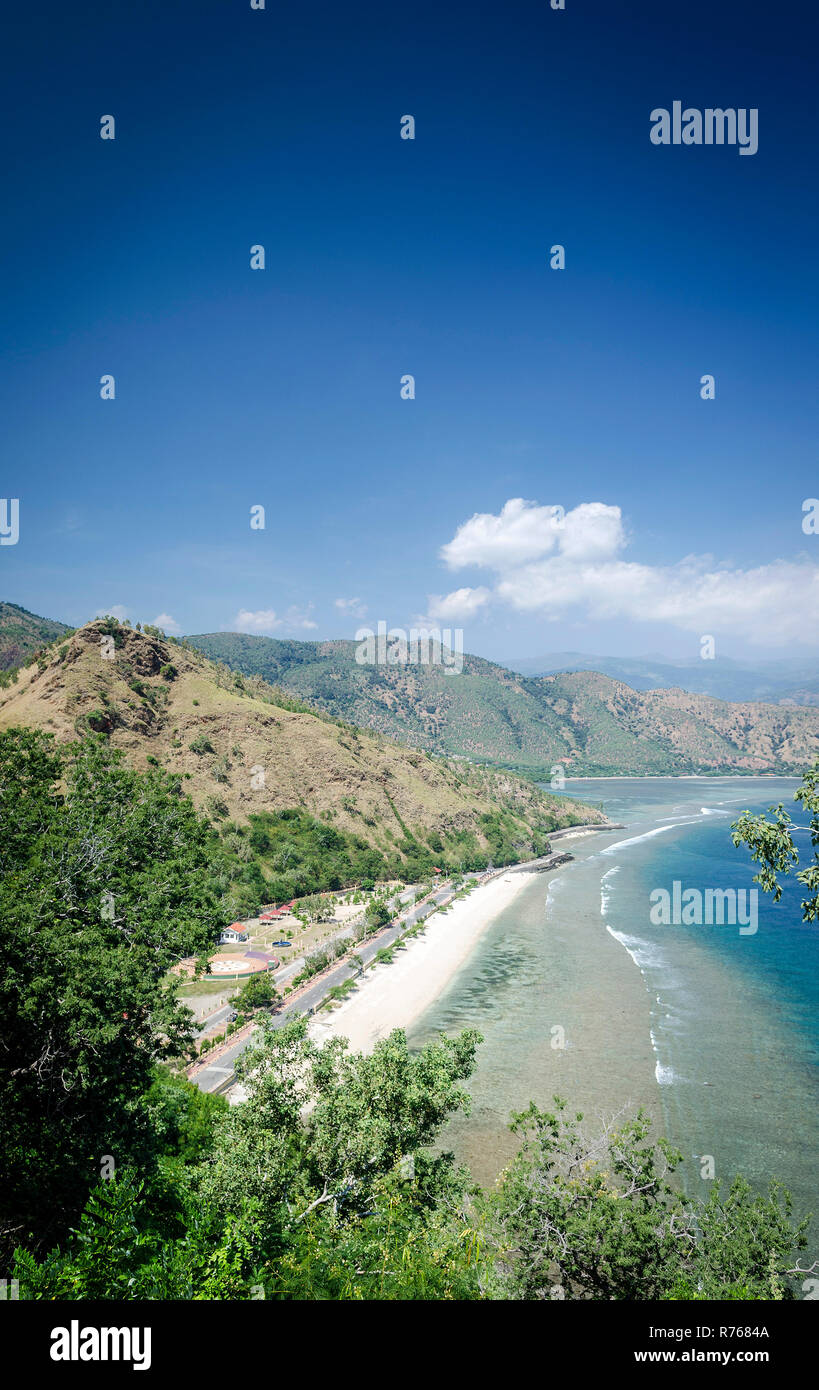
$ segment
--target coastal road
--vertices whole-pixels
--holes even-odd
[[[202,1019],[198,1030],[200,1035],[204,1033],[215,1025],[226,1022],[236,1006],[230,1001],[216,1010],[211,1014]]]
[[[358,944],[357,953],[365,964],[369,964],[379,952],[394,944],[409,927],[422,920],[455,893],[448,881],[436,889],[419,905],[410,907],[373,938]],[[281,1006],[272,1016],[273,1028],[278,1028],[299,1015],[312,1013],[325,999],[330,989],[351,979],[349,962],[341,962],[322,975],[315,983]],[[225,1049],[190,1079],[201,1089],[208,1092],[228,1090],[233,1081],[235,1061],[253,1040],[251,1033]],[[532,861],[495,870],[464,875],[464,879],[480,883],[507,873],[548,870],[572,858],[572,854],[556,852]],[[608,831],[624,827],[615,824],[596,824],[570,827],[550,834],[550,841],[586,831]],[[408,888],[399,895],[399,901],[406,902],[414,895],[414,888]]]
[[[292,960],[273,974],[274,983],[278,986],[287,984],[290,979],[301,972],[305,964],[305,957],[301,956]],[[363,911],[359,916],[329,938],[330,942],[353,937],[354,923],[359,921],[364,915]],[[397,902],[404,904],[414,899],[417,889],[417,885],[413,885],[402,890],[397,896]]]
[[[444,884],[420,905],[411,907],[374,937],[358,944],[357,953],[365,964],[371,962],[380,950],[386,949],[397,941],[408,928],[426,917],[454,893],[450,884]],[[322,975],[313,985],[307,987],[298,997],[283,1004],[272,1016],[273,1028],[279,1028],[297,1016],[310,1013],[324,1001],[330,989],[351,978],[349,962],[341,962]],[[227,1089],[233,1076],[235,1061],[252,1042],[252,1034],[225,1049],[191,1078],[200,1089],[207,1092]],[[467,877],[481,879],[490,875],[468,875]]]
[[[280,993],[291,979],[303,970],[306,958],[302,956],[292,960],[286,965],[271,973],[270,977]],[[227,1022],[235,1007],[235,1001],[230,1000],[225,1004],[199,1021],[198,1035],[202,1036],[216,1025]],[[392,902],[404,905],[414,900],[418,885],[412,885],[393,897]],[[353,933],[353,923],[349,923],[329,938],[330,942],[351,938]]]

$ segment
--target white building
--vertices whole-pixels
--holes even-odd
[[[236,923],[222,930],[220,937],[220,944],[227,944],[244,943],[249,940],[249,934],[242,924]]]

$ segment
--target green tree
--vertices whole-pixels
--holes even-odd
[[[592,1136],[582,1129],[583,1115],[566,1116],[566,1103],[556,1096],[554,1112],[543,1112],[533,1105],[513,1119],[512,1130],[523,1137],[522,1147],[508,1170],[499,1194],[488,1201],[500,1288],[507,1297],[530,1300],[553,1297],[644,1300],[686,1297],[762,1299],[794,1295],[785,1281],[792,1252],[805,1247],[807,1222],[793,1227],[789,1196],[774,1185],[767,1197],[754,1195],[746,1181],[737,1177],[724,1196],[716,1183],[707,1203],[688,1201],[669,1181],[681,1157],[663,1140],[652,1140],[649,1120],[642,1112],[620,1124],[614,1122]]]
[[[165,977],[180,956],[201,954],[215,942],[220,914],[210,875],[209,831],[174,778],[157,768],[140,774],[123,766],[121,754],[96,737],[58,750],[50,735],[14,729],[0,733],[0,838],[3,874],[0,883],[0,943],[4,964],[0,986],[0,1036],[4,1062],[0,1076],[0,1162],[5,1176],[0,1199],[0,1231],[4,1240],[38,1241],[62,1230],[81,1207],[106,1155],[122,1167],[134,1158],[146,1163],[151,1147],[150,1117],[145,1102],[155,1062],[182,1055],[192,1042],[191,1015]]]
[[[389,924],[392,919],[390,912],[387,906],[384,902],[371,902],[366,909],[365,915],[369,931],[373,932]]]
[[[400,1029],[378,1044],[370,1057],[348,1052],[345,1039],[335,1039],[320,1048],[308,1037],[303,1018],[278,1029],[264,1024],[259,1042],[244,1053],[237,1068],[248,1096],[243,1104],[231,1107],[218,1123],[213,1154],[202,1170],[202,1196],[224,1216],[250,1202],[267,1235],[300,1226],[309,1213],[325,1207],[348,1213],[368,1211],[375,1179],[390,1173],[402,1157],[432,1143],[450,1114],[468,1107],[469,1097],[461,1084],[471,1072],[479,1034],[467,1031],[454,1041],[443,1036],[413,1056]]]
[[[237,1016],[237,1021],[243,1021],[251,1016],[258,1010],[262,1008],[269,1008],[274,1004],[278,997],[271,978],[266,972],[258,972],[250,977],[243,986],[233,1001]]]
[[[178,1160],[185,1164],[202,1163],[212,1146],[216,1116],[226,1111],[228,1103],[225,1097],[204,1092],[166,1065],[159,1064],[155,1067],[152,1083],[145,1099],[151,1115],[151,1126],[164,1161],[173,1163]]]
[[[765,891],[773,894],[773,900],[779,903],[783,890],[778,875],[788,875],[793,865],[801,861],[793,836],[793,820],[781,803],[769,808],[770,820],[764,814],[754,815],[745,811],[732,826],[732,838],[735,845],[745,844],[750,850],[752,860],[762,866],[754,879]],[[796,873],[796,879],[806,887],[808,895],[802,902],[803,922],[816,921],[819,916],[819,760],[804,774],[801,785],[793,796],[810,815],[809,825],[813,862]]]

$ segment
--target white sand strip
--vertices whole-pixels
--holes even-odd
[[[475,889],[468,897],[455,901],[447,912],[432,914],[422,934],[409,940],[403,949],[397,950],[392,964],[377,965],[367,971],[350,997],[336,1009],[319,1013],[309,1024],[309,1033],[318,1043],[335,1036],[347,1037],[353,1051],[371,1052],[376,1042],[396,1028],[407,1028],[436,998],[468,957],[481,935],[491,923],[537,875],[532,872],[518,872],[502,876]]]

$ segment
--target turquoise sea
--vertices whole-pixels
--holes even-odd
[[[598,805],[628,828],[571,840],[566,845],[576,860],[553,873],[540,875],[488,929],[467,963],[411,1031],[410,1042],[417,1046],[434,1033],[476,1026],[485,1038],[472,1082],[473,1112],[452,1122],[445,1139],[483,1183],[490,1184],[515,1150],[507,1125],[510,1111],[560,1094],[589,1118],[644,1106],[683,1155],[680,1178],[690,1194],[706,1196],[712,1173],[725,1180],[740,1170],[756,1185],[777,1177],[791,1190],[798,1213],[817,1212],[813,1244],[819,1245],[817,1082],[819,1071],[819,926],[801,924],[801,886],[790,878],[779,906],[759,891],[757,932],[740,934],[739,925],[653,925],[650,916],[652,891],[662,888],[751,890],[754,870],[746,850],[733,848],[730,823],[745,808],[758,811],[782,800],[802,827],[808,820],[794,797],[795,778],[611,779],[569,783],[570,794]],[[802,830],[795,837],[810,859],[810,836]]]

